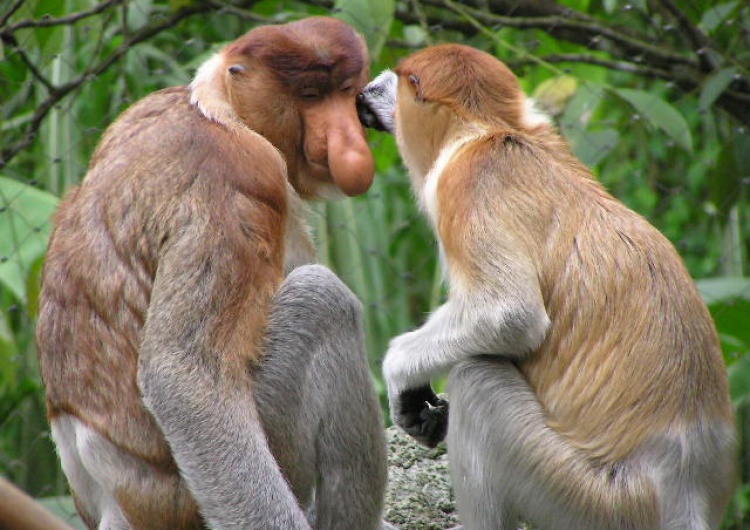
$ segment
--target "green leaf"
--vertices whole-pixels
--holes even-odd
[[[682,115],[670,104],[656,96],[644,91],[631,89],[613,89],[614,93],[632,105],[639,114],[651,122],[655,126],[663,131],[669,136],[681,147],[687,151],[692,152],[692,138],[688,124]]]
[[[395,0],[336,0],[334,7],[335,16],[348,23],[364,35],[368,46],[371,60],[376,61],[389,34],[395,8]]]
[[[722,69],[710,76],[702,88],[699,100],[699,110],[704,111],[710,107],[721,95],[731,83],[738,71],[737,67],[730,67]]]
[[[589,131],[581,129],[568,129],[569,133],[566,135],[576,156],[588,167],[592,167],[596,165],[609,155],[619,142],[620,136],[617,130],[613,129],[604,129],[600,131]]]
[[[732,14],[739,4],[738,0],[709,7],[703,14],[701,21],[699,24],[700,28],[707,33],[712,33],[717,28]]]
[[[16,381],[16,376],[19,368],[18,363],[13,360],[18,353],[18,350],[15,337],[9,324],[8,319],[5,313],[0,310],[0,382]]]
[[[587,83],[579,88],[566,105],[560,120],[561,131],[571,145],[571,149],[584,164],[590,167],[595,166],[610,154],[620,141],[620,134],[615,128],[604,128],[597,130],[588,130],[589,123],[603,97],[603,87],[593,83]],[[536,90],[540,90],[544,82]]]
[[[550,78],[539,84],[532,94],[532,98],[538,102],[547,113],[556,116],[562,113],[565,109],[567,104],[576,93],[578,89],[578,81],[575,77],[568,75],[561,75],[561,76]]]
[[[728,368],[728,372],[730,387],[730,393],[735,407],[737,407],[750,402],[750,355],[745,355]]]
[[[403,29],[403,34],[405,42],[412,46],[423,46],[427,41],[427,34],[421,26],[417,25],[406,25]]]
[[[750,359],[750,326],[748,326],[748,314],[750,314],[750,278],[732,277],[720,277],[699,280],[695,283],[708,306],[717,329],[719,333],[727,362],[733,367],[744,359]],[[738,378],[745,378],[745,368],[741,366],[735,369],[738,373],[733,377]]]
[[[604,9],[607,14],[612,14],[617,9],[618,5],[618,0],[603,0],[603,5]]]
[[[17,299],[27,302],[27,278],[35,263],[45,252],[51,228],[50,218],[58,206],[59,199],[53,195],[18,181],[0,176],[0,283],[8,289]]]

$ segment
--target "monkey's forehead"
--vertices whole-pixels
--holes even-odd
[[[300,77],[308,74],[314,78],[321,80],[325,77],[335,83],[352,78],[367,77],[369,66],[367,48],[361,36],[344,22],[328,17],[314,17],[287,24],[264,26],[255,29],[228,46],[226,50],[230,57],[243,56],[259,60],[270,68],[286,83],[296,84]]]

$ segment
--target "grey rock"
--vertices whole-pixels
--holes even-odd
[[[435,449],[429,449],[416,443],[413,439],[394,426],[386,430],[389,450],[389,480],[385,502],[385,519],[402,530],[443,530],[455,527],[459,524],[453,492],[451,487],[445,443],[441,443]]]

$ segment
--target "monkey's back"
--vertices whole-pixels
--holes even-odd
[[[206,120],[190,103],[188,88],[180,87],[157,92],[133,105],[105,133],[93,157],[85,181],[66,196],[57,214],[43,274],[37,335],[41,372],[47,391],[48,412],[51,420],[62,414],[73,414],[122,449],[166,471],[176,472],[166,441],[141,401],[136,378],[142,330],[149,308],[151,291],[164,243],[189,224],[222,237],[225,222],[263,241],[268,253],[273,285],[281,279],[286,195],[285,169],[276,150],[264,141],[246,145],[240,135],[220,131],[221,125]],[[260,264],[248,263],[257,273]]]
[[[480,149],[491,151],[479,167],[495,176],[476,182],[477,204],[487,204],[485,212],[477,214],[487,226],[497,218],[515,235],[536,266],[546,310],[552,323],[545,341],[520,366],[548,414],[548,424],[593,458],[606,462],[620,461],[658,432],[678,437],[685,428],[732,430],[733,418],[726,373],[716,329],[694,283],[671,243],[643,218],[609,195],[552,131],[540,131],[541,138],[515,132],[497,137]],[[491,246],[508,245],[486,242]]]

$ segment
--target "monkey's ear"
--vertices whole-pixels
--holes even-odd
[[[410,84],[413,88],[415,93],[415,97],[416,101],[421,103],[425,101],[421,88],[421,80],[417,75],[413,74],[408,74],[408,80]]]
[[[245,72],[246,71],[246,67],[240,64],[234,64],[230,66],[229,65],[228,71],[232,76],[237,75]]]

